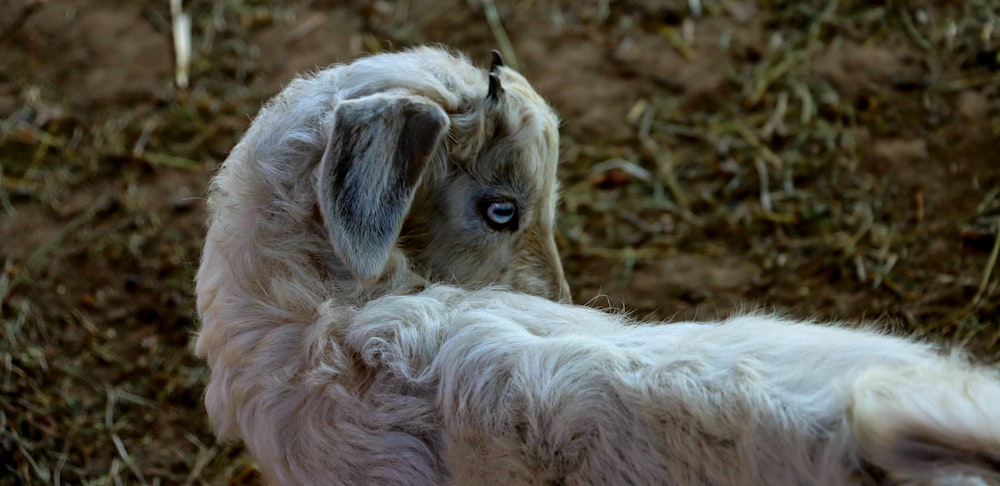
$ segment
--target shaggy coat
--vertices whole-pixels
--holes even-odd
[[[270,484],[790,484],[852,484],[869,480],[862,471],[876,470],[902,482],[937,484],[987,484],[1000,469],[1000,382],[996,373],[936,352],[928,346],[880,334],[748,314],[718,323],[639,324],[623,317],[564,303],[569,295],[553,238],[558,140],[557,118],[526,81],[496,58],[488,73],[459,55],[432,47],[364,58],[298,79],[265,106],[211,183],[209,227],[197,280],[198,309],[202,324],[195,350],[213,370],[204,401],[218,437],[243,440]]]

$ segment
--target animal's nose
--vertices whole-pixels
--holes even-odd
[[[519,291],[563,303],[571,303],[572,298],[569,285],[566,279],[554,238],[549,234],[530,234],[528,240],[528,244],[522,248],[522,253],[502,281]]]
[[[572,303],[572,297],[569,285],[566,279],[557,248],[553,239],[549,241],[548,256],[550,267],[549,271],[553,278],[552,286],[553,288],[549,298],[562,303]]]
[[[571,294],[569,285],[563,273],[562,265],[554,252],[552,258],[540,259],[535,259],[529,263],[525,262],[515,267],[517,270],[507,273],[501,282],[511,286],[515,290],[562,303],[571,303]]]
[[[557,282],[558,288],[558,292],[554,299],[561,303],[570,304],[572,303],[572,298],[571,291],[569,285],[564,276],[560,273],[560,277]]]

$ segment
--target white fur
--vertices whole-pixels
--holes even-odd
[[[507,484],[848,484],[862,481],[862,461],[882,468],[898,480],[939,484],[979,484],[974,476],[995,469],[1000,447],[1000,386],[997,374],[936,353],[929,347],[871,331],[845,329],[751,314],[715,323],[638,324],[622,317],[499,290],[466,291],[437,286],[415,296],[384,297],[371,302],[352,320],[345,343],[364,357],[368,366],[382,370],[377,381],[435,388],[447,444],[446,455],[455,484],[490,484],[504,477]]]
[[[866,330],[853,330],[751,314],[715,323],[639,324],[624,317],[535,297],[565,298],[565,284],[551,238],[555,193],[555,116],[518,74],[501,67],[506,99],[499,105],[483,104],[487,76],[462,58],[434,48],[372,57],[295,81],[263,110],[213,182],[209,229],[197,282],[198,308],[203,323],[196,350],[213,368],[205,405],[219,437],[243,439],[269,483],[281,484],[848,484],[865,482],[867,470],[880,470],[901,482],[919,484],[988,484],[1000,466],[1000,382],[996,373],[938,353],[932,347]],[[447,140],[435,148],[400,233],[384,262],[378,254],[338,253],[336,239],[349,237],[330,229],[328,208],[317,218],[324,179],[315,173],[338,126],[332,116],[339,103],[382,93],[440,107],[447,116]],[[514,191],[523,187],[524,227],[509,235],[489,232],[466,207],[476,190]],[[500,173],[522,177],[508,188],[489,157],[517,162]],[[392,145],[395,124],[385,124],[376,139]],[[426,215],[437,197],[446,213]],[[512,123],[499,136],[492,123]],[[364,259],[360,275],[352,258]]]

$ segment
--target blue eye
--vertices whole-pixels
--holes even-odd
[[[506,202],[493,202],[487,208],[487,217],[492,221],[501,225],[509,223],[514,217],[516,212],[516,208],[512,203]]]
[[[512,231],[517,230],[518,226],[517,213],[517,207],[513,202],[505,201],[482,201],[480,204],[480,210],[484,219],[488,226],[495,230],[507,230]]]

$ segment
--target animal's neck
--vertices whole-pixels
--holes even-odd
[[[360,291],[356,297],[361,305],[371,300],[387,295],[402,295],[416,293],[426,288],[431,283],[428,279],[416,272],[404,254],[397,249],[392,252],[381,276],[373,282],[363,285],[359,285]]]

